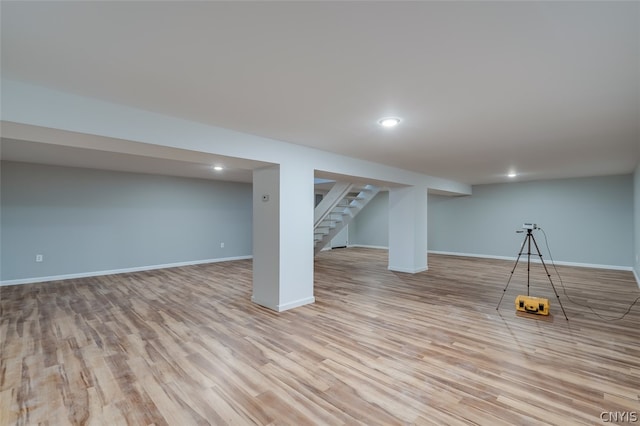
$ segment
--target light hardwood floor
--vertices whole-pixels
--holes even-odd
[[[251,303],[251,261],[240,261],[29,285],[0,288],[0,425],[45,424],[165,425],[218,424],[338,425],[345,424],[481,424],[485,425],[602,424],[600,412],[640,411],[640,305],[622,321],[606,322],[566,300],[558,280],[554,279],[570,320],[566,322],[540,265],[533,265],[531,295],[550,298],[552,317],[527,318],[514,314],[514,296],[526,293],[525,268],[519,266],[499,311],[495,309],[512,267],[512,262],[431,255],[428,271],[413,275],[389,272],[386,251],[354,248],[320,253],[315,262],[315,303],[279,314]],[[610,316],[619,315],[640,292],[630,272],[558,267],[570,296]]]

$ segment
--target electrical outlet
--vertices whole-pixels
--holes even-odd
[[[221,248],[224,248],[225,247],[225,243],[223,242],[221,242],[220,245]]]
[[[43,255],[41,254],[37,254],[35,257],[35,262],[43,262]]]

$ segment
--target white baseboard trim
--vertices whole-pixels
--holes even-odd
[[[428,270],[428,267],[413,269],[398,267],[394,267],[390,266],[389,265],[388,270],[395,272],[409,273],[412,274],[419,273]]]
[[[428,267],[414,269],[401,267],[389,266],[388,270],[396,272],[407,273],[413,274],[422,272],[428,270]],[[365,248],[374,249],[386,250],[390,249],[386,246],[367,245],[357,244],[348,245],[348,248]]]
[[[315,302],[315,297],[313,296],[309,297],[282,304],[276,304],[265,302],[252,296],[251,301],[261,306],[272,310],[278,312],[282,312],[291,309],[299,307],[304,305],[311,304]]]
[[[633,270],[634,276],[638,285],[639,289],[640,287],[640,275],[639,277],[637,270],[636,272],[635,267]]]
[[[351,244],[346,247],[351,248],[364,248],[379,249],[388,250],[388,247],[386,246],[366,245],[356,244]]]
[[[192,261],[179,262],[167,264],[153,265],[127,268],[112,270],[108,270],[88,272],[51,276],[0,281],[0,286],[27,284],[81,278],[127,273],[146,271],[161,269],[195,265],[239,260],[252,259],[252,255],[246,256],[240,256]]]
[[[628,271],[633,271],[632,267],[613,265],[594,264],[574,262],[558,261],[554,261],[555,265],[570,266],[590,268],[615,270]],[[441,251],[428,251],[429,254],[449,255],[454,256],[469,257],[493,259],[515,261],[518,257],[488,255],[468,253],[464,253]],[[536,253],[535,258],[532,255],[531,262],[534,263],[542,263]],[[520,262],[527,262],[527,257],[521,255]],[[545,259],[545,264],[551,264],[551,260]]]
[[[627,271],[633,271],[637,282],[640,288],[640,277],[633,267],[614,265],[595,264],[587,263],[560,261],[554,261],[555,265],[570,266],[590,268]],[[456,256],[481,258],[502,260],[515,261],[517,257],[509,256],[503,256],[454,252],[430,250],[429,249],[428,254],[435,254]],[[388,247],[382,246],[355,244],[351,244],[347,247],[360,248],[367,248],[388,250]],[[531,258],[532,263],[541,263],[541,262],[537,255]],[[521,256],[520,262],[526,261],[526,256]],[[551,264],[550,260],[545,258],[545,264]],[[407,272],[405,271],[397,270],[400,272]]]
[[[313,296],[309,297],[297,300],[282,304],[277,305],[277,311],[280,312],[299,307],[304,305],[311,304],[315,302],[315,298],[316,297]]]

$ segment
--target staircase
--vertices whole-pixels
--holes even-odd
[[[358,214],[379,191],[379,188],[372,185],[367,185],[360,189],[356,188],[352,183],[342,182],[336,182],[329,192],[318,205],[315,209],[314,226],[314,255],[316,255]]]

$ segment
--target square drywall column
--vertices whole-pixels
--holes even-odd
[[[253,171],[253,302],[277,311],[282,311],[314,302],[313,289],[313,168],[297,163],[288,163]]]
[[[389,252],[388,269],[399,272],[416,273],[427,270],[427,208],[428,192],[427,188],[414,186],[412,187],[392,188],[389,192]]]
[[[279,165],[266,168],[253,170],[253,290],[252,301],[260,305],[276,310],[280,299],[279,283],[280,279],[280,189],[280,174]]]

